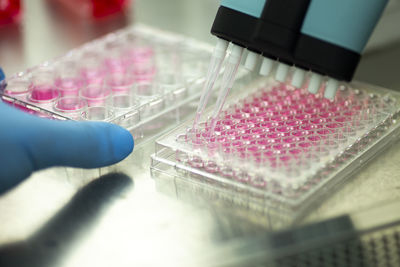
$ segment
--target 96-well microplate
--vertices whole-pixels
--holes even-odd
[[[170,175],[182,180],[204,183],[210,188],[231,192],[235,200],[255,197],[257,201],[264,200],[261,205],[266,206],[270,205],[299,210],[300,205],[318,195],[319,190],[341,180],[368,158],[374,156],[377,148],[382,148],[393,140],[389,135],[397,136],[398,124],[395,118],[399,110],[398,93],[383,89],[355,83],[352,87],[342,87],[334,101],[325,99],[322,93],[315,95],[308,93],[306,89],[296,89],[287,85],[270,81],[264,81],[256,88],[244,88],[247,94],[230,98],[212,134],[208,123],[204,122],[195,130],[190,122],[157,140],[157,151],[153,156],[153,171]]]

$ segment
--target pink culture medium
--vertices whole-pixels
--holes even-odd
[[[189,145],[194,156],[189,152],[188,156],[182,157],[182,153],[177,153],[177,161],[183,161],[195,168],[204,168],[207,172],[212,164],[212,172],[241,182],[245,181],[256,187],[264,187],[268,184],[260,178],[269,176],[298,177],[316,170],[328,159],[332,159],[352,145],[358,137],[363,135],[387,115],[388,104],[382,98],[355,90],[344,88],[340,91],[334,101],[326,100],[322,94],[314,95],[309,93],[304,89],[297,89],[281,84],[268,88],[262,88],[237,102],[232,102],[221,114],[213,133],[210,130],[208,122],[201,123],[199,128],[195,130],[188,128],[184,138],[178,138],[177,141]],[[243,179],[248,176],[253,179]]]

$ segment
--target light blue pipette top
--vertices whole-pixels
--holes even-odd
[[[312,0],[304,20],[301,32],[305,34],[330,43],[343,47],[360,54],[363,50],[388,1],[389,0]]]
[[[251,16],[253,17],[260,18],[267,0],[222,0],[220,5],[237,11]]]
[[[302,33],[347,49],[358,53],[362,52],[376,24],[388,1],[389,0],[312,0],[305,17],[301,31]],[[221,5],[256,18],[260,18],[267,0],[221,0]]]

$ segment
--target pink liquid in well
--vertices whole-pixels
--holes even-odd
[[[325,156],[330,153],[337,153],[340,144],[346,144],[349,136],[362,129],[370,121],[356,122],[363,108],[372,106],[367,99],[352,94],[352,100],[345,105],[339,104],[346,101],[344,97],[339,95],[335,101],[329,101],[317,95],[309,94],[304,89],[295,89],[285,86],[278,86],[268,90],[262,90],[255,93],[226,109],[217,124],[219,128],[223,127],[225,130],[218,129],[218,138],[223,141],[218,149],[213,146],[213,155],[220,153],[223,158],[235,158],[240,162],[252,162],[256,165],[262,163],[267,166],[290,172],[294,169],[308,168],[312,162],[318,162],[317,158]],[[203,138],[201,134],[197,138],[202,139],[207,146],[207,140],[211,140],[213,135],[206,127],[201,131],[206,132],[207,138]],[[253,186],[264,186],[263,181],[259,181]],[[368,119],[374,118],[373,114],[369,115]],[[380,110],[369,109],[376,113]],[[200,143],[198,148],[204,146]]]
[[[126,52],[123,56],[123,61],[126,69],[130,69],[135,76],[135,80],[143,82],[144,81],[151,81],[156,73],[154,50],[150,47],[139,46],[141,47],[134,47]]]
[[[133,75],[129,75],[128,73],[120,72],[110,73],[106,81],[106,85],[110,87],[113,92],[120,93],[125,93],[129,92],[131,88],[135,81],[134,80]]]
[[[126,61],[131,61],[134,63],[139,64],[153,59],[154,55],[154,51],[151,47],[147,47],[142,46],[138,47],[134,47],[126,52],[125,57],[124,57]],[[129,64],[129,62],[126,63]]]
[[[108,69],[112,72],[117,71],[125,71],[126,69],[126,67],[124,63],[123,59],[118,57],[116,58],[115,58],[110,57],[105,59],[105,64]]]
[[[78,96],[79,94],[79,90],[84,86],[84,82],[82,79],[78,78],[65,78],[61,79],[61,78],[56,80],[55,84],[58,89],[59,89],[61,97],[62,96]]]
[[[106,98],[94,98],[90,99],[86,99],[87,103],[89,107],[100,106],[105,106],[106,104]]]
[[[54,87],[44,86],[32,86],[31,89],[31,94],[30,99],[33,101],[45,102],[50,101],[55,99],[59,96],[58,89],[57,91]]]
[[[88,106],[104,106],[109,98],[111,94],[111,90],[103,85],[95,84],[91,84],[93,85],[89,85],[81,90],[80,95],[83,98],[87,101]]]
[[[72,97],[70,98],[63,98],[58,101],[55,106],[55,107],[61,111],[68,112],[72,112],[80,110],[85,107],[85,102],[84,100],[77,97]]]
[[[104,80],[105,76],[105,71],[102,69],[82,69],[81,72],[81,74],[87,84],[102,84]]]

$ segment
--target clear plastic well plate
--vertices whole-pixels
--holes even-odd
[[[135,136],[136,141],[159,134],[163,130],[177,124],[180,120],[190,113],[186,108],[190,102],[199,97],[201,87],[212,50],[208,45],[174,34],[139,25],[112,33],[93,41],[73,50],[61,57],[46,62],[11,77],[7,81],[7,86],[0,91],[0,96],[3,100],[25,111],[41,116],[55,119],[88,120],[106,121],[118,124],[132,131]]]
[[[255,85],[242,88],[241,93],[229,99],[212,134],[206,121],[200,124],[200,129],[192,130],[190,121],[160,138],[156,144],[156,152],[152,158],[152,172],[154,177],[162,179],[169,178],[174,180],[175,194],[183,195],[182,183],[198,192],[206,192],[208,199],[223,200],[260,211],[269,212],[274,210],[293,218],[301,215],[313,203],[358,168],[382,149],[397,139],[400,133],[398,119],[400,104],[400,93],[355,82],[348,87],[342,87],[334,101],[325,99],[322,92],[316,95],[310,94],[304,89],[296,89],[287,85],[264,79]]]

